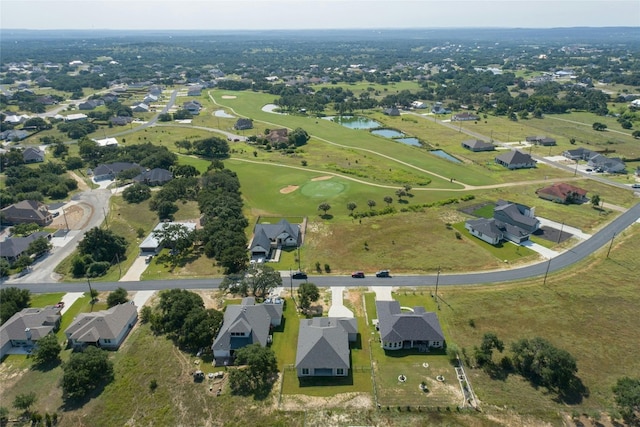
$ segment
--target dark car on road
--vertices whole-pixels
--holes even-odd
[[[365,278],[365,274],[361,271],[357,271],[357,272],[352,273],[351,277],[354,278]]]
[[[295,279],[307,279],[308,277],[308,276],[305,272],[297,271],[292,274],[292,278]]]
[[[389,270],[381,270],[377,272],[376,273],[376,277],[381,278],[387,278],[391,277],[390,272]]]

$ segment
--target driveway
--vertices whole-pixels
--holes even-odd
[[[156,292],[152,290],[150,291],[137,291],[134,296],[132,300],[136,306],[139,313],[142,309],[142,308],[153,295]]]
[[[526,247],[540,254],[547,259],[553,258],[559,255],[559,253],[529,240],[520,243],[521,246]]]
[[[119,281],[122,282],[139,281],[141,274],[145,271],[148,266],[146,262],[146,255],[139,255],[134,261],[132,265],[122,277]]]
[[[373,286],[375,287],[370,287],[370,290],[374,291],[376,295],[376,301],[393,301],[392,292],[393,287],[391,286]]]
[[[332,295],[332,303],[328,313],[328,317],[343,317],[352,318],[354,317],[353,312],[344,306],[343,301],[343,295],[345,288],[344,286],[334,286],[330,288]]]
[[[61,301],[65,304],[61,311],[61,315],[64,315],[67,310],[80,298],[84,295],[84,292],[69,292],[64,295]]]
[[[578,238],[582,240],[588,240],[591,236],[590,234],[584,233],[579,229],[565,224],[559,223],[545,218],[539,217],[535,217],[541,222],[541,226],[545,226],[557,229],[558,230],[562,230],[563,233],[569,233]]]

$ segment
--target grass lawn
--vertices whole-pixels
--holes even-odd
[[[507,261],[511,263],[516,262],[532,262],[539,258],[538,254],[534,251],[525,247],[520,246],[507,241],[500,242],[496,245],[492,245],[470,234],[466,229],[463,222],[453,224],[453,227],[466,238],[474,242],[484,250],[486,250],[499,260]]]
[[[44,307],[57,304],[61,300],[65,293],[51,293],[47,294],[31,294],[30,307]]]

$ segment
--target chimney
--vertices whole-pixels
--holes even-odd
[[[32,335],[30,329],[31,328],[26,328],[25,331],[25,333],[27,341],[31,341],[32,337]]]

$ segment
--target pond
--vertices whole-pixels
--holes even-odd
[[[463,162],[442,150],[433,150],[429,152],[431,153],[446,160],[456,163],[463,163]]]
[[[376,129],[371,131],[372,134],[388,138],[396,138],[403,137],[406,136],[402,133],[398,131],[390,129]]]
[[[351,129],[369,129],[381,127],[380,123],[374,120],[363,117],[353,116],[332,116],[330,117],[325,117],[324,119],[332,121]]]
[[[395,138],[394,140],[405,144],[420,147],[422,146],[418,138],[412,137],[409,137],[405,138]]]

